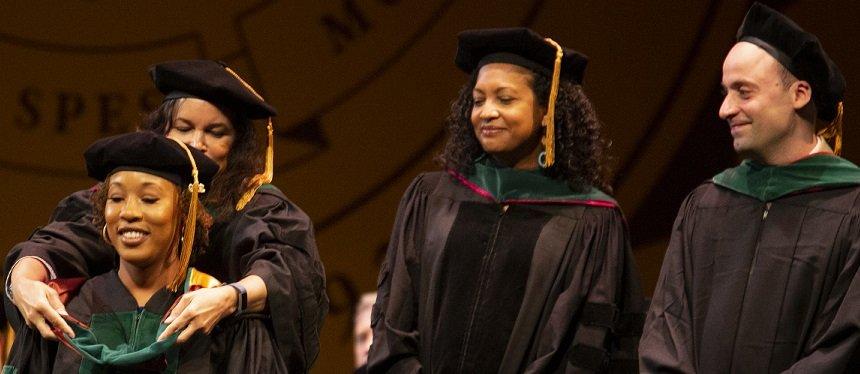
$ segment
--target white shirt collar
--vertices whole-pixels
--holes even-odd
[[[832,149],[829,146],[825,140],[820,136],[816,136],[816,144],[815,146],[809,154],[822,153],[833,153]]]

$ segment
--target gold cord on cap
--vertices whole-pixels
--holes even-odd
[[[188,210],[184,226],[179,259],[180,265],[178,273],[168,285],[169,291],[176,291],[184,283],[193,248],[196,229],[196,222],[198,206],[198,195],[205,192],[205,186],[201,183],[199,183],[197,166],[192,154],[186,145],[179,141],[175,141],[186,153],[191,164],[192,170],[192,183],[187,186],[191,194]]]
[[[269,117],[267,126],[268,136],[267,143],[266,160],[264,172],[256,175],[249,180],[247,184],[247,189],[238,201],[235,207],[236,211],[242,210],[255,194],[257,189],[264,184],[271,183],[273,179],[273,149],[274,145],[273,136],[273,126],[271,117]],[[261,101],[266,102],[256,91],[235,72],[231,68],[224,66],[225,70],[232,75],[247,89]]]
[[[261,101],[266,101],[257,92],[234,71],[228,67],[224,66],[225,70],[230,74],[234,76],[240,83]]]
[[[545,135],[543,140],[545,156],[544,161],[547,168],[554,164],[555,154],[554,139],[555,135],[554,114],[561,70],[561,63],[563,56],[563,50],[561,46],[550,38],[545,38],[546,42],[555,47],[556,51],[551,87],[548,103],[547,112],[543,119],[542,123],[545,128]]]
[[[827,140],[833,139],[833,149],[836,156],[841,154],[843,131],[843,102],[839,102],[837,105],[837,111],[836,116],[832,122],[826,127],[820,130],[817,134]]]

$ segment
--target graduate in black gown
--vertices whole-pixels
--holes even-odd
[[[860,180],[860,168],[837,156],[841,143],[841,125],[844,78],[816,38],[780,13],[757,3],[752,6],[738,32],[738,41],[724,59],[722,83],[727,93],[718,114],[728,122],[735,150],[746,159],[740,165],[722,172],[692,191],[679,210],[640,344],[641,367],[643,372],[728,373],[860,373]],[[832,137],[835,153],[826,142]]]
[[[447,124],[450,138],[440,158],[447,171],[426,173],[415,179],[401,200],[386,258],[379,277],[378,297],[372,313],[374,338],[368,358],[370,373],[440,373],[636,371],[636,344],[644,308],[625,223],[617,203],[603,191],[608,190],[603,165],[604,144],[597,117],[581,86],[587,57],[523,28],[466,31],[460,34],[456,65],[472,76],[454,103]]]
[[[270,182],[272,175],[272,126],[269,120],[269,146],[265,154],[257,141],[254,120],[275,116],[275,110],[232,70],[222,63],[204,60],[166,62],[153,66],[150,71],[155,86],[165,94],[164,102],[148,116],[141,127],[183,142],[212,158],[220,167],[203,203],[213,218],[208,250],[196,257],[192,266],[236,287],[208,288],[185,294],[168,319],[170,325],[167,332],[182,330],[178,340],[181,344],[197,332],[209,333],[218,321],[233,314],[262,313],[270,317],[279,350],[291,372],[308,372],[319,351],[319,331],[328,308],[324,272],[316,247],[312,224],[306,214]],[[69,333],[72,329],[59,315],[64,308],[55,291],[45,286],[43,281],[58,278],[91,277],[110,271],[116,265],[116,253],[100,239],[100,228],[93,226],[91,196],[98,191],[97,187],[77,192],[60,202],[47,225],[36,231],[28,240],[13,247],[6,259],[4,271],[7,293],[6,314],[21,313],[29,325],[46,337],[55,339],[51,326]]]
[[[93,198],[95,223],[103,228],[103,239],[118,252],[119,263],[116,269],[89,279],[53,279],[48,284],[63,294],[67,313],[64,317],[75,333],[66,334],[55,328],[62,345],[57,348],[36,332],[23,326],[21,319],[15,318],[16,331],[20,333],[14,344],[10,361],[4,369],[22,373],[186,372],[209,373],[236,372],[287,372],[283,358],[278,354],[272,331],[265,319],[250,315],[222,320],[210,336],[197,335],[183,345],[177,344],[178,331],[161,340],[156,339],[168,326],[164,319],[183,294],[201,288],[221,285],[217,279],[188,266],[193,255],[205,248],[206,234],[205,215],[198,198],[218,170],[218,165],[205,155],[178,142],[150,132],[139,132],[103,139],[92,145],[85,154],[88,175],[105,183]]]

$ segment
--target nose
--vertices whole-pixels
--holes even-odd
[[[207,149],[205,139],[205,135],[203,131],[194,131],[190,138],[185,144],[205,153]]]
[[[738,108],[733,98],[733,94],[727,94],[724,98],[718,113],[719,117],[724,120],[728,120],[738,113]]]
[[[500,114],[497,108],[495,108],[488,100],[481,109],[478,117],[485,121],[489,121],[498,118]]]
[[[125,221],[129,222],[133,222],[137,221],[141,219],[141,213],[140,209],[139,204],[134,198],[127,199],[125,204],[120,212],[120,218]]]

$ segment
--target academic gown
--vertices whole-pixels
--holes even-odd
[[[250,314],[221,320],[210,335],[196,334],[187,342],[181,345],[176,344],[177,333],[160,343],[155,340],[168,325],[162,323],[163,318],[182,293],[162,289],[154,294],[143,307],[139,307],[135,299],[120,281],[118,273],[114,270],[81,283],[74,280],[57,280],[52,283],[65,291],[65,300],[69,323],[76,333],[75,339],[62,335],[62,344],[44,341],[38,332],[22,326],[23,320],[15,318],[16,328],[23,333],[14,342],[9,362],[4,368],[5,372],[22,373],[139,373],[147,372],[174,373],[288,373],[282,355],[272,354],[276,349],[269,318],[261,314]],[[203,277],[210,286],[220,284],[208,275],[192,270],[196,281]],[[190,278],[183,290],[196,289],[201,285],[188,286],[195,281]]]
[[[500,188],[486,186],[505,180],[504,175],[473,179],[453,172],[437,172],[418,175],[401,200],[386,258],[379,277],[377,301],[372,312],[374,339],[369,355],[369,372],[423,373],[510,373],[529,372],[534,373],[636,371],[636,344],[645,312],[622,213],[609,197],[555,198],[528,193],[529,181]]]
[[[767,167],[746,161],[738,168],[730,169],[694,190],[680,207],[640,343],[642,372],[729,373],[855,373],[860,372],[860,202],[860,174],[856,166],[836,157],[820,155],[805,159],[789,167]]]
[[[272,185],[263,185],[242,211],[235,213],[224,222],[217,222],[210,231],[208,252],[196,256],[192,264],[197,268],[226,282],[234,282],[253,274],[261,277],[267,286],[267,313],[271,316],[277,347],[292,373],[308,372],[319,352],[319,333],[324,317],[328,310],[328,298],[325,293],[324,270],[317,251],[311,222],[309,217]],[[51,276],[58,278],[90,277],[104,273],[116,267],[117,259],[115,251],[101,239],[101,231],[92,224],[92,205],[90,197],[97,190],[93,188],[75,193],[64,199],[55,210],[48,225],[36,230],[27,241],[17,244],[7,256],[3,275],[7,278],[10,267],[22,256],[37,256],[47,263],[57,272]],[[8,300],[4,300],[7,315],[18,314],[17,309]]]

